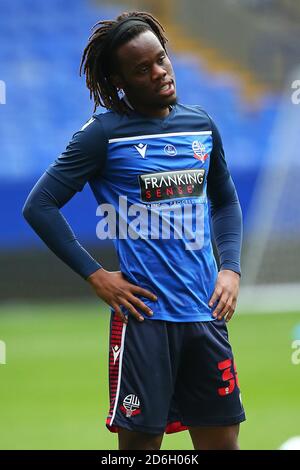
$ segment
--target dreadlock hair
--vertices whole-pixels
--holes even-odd
[[[119,95],[117,87],[112,83],[111,76],[116,67],[115,51],[119,47],[143,32],[149,30],[155,34],[165,51],[167,39],[164,33],[164,29],[157,19],[149,13],[145,12],[135,12],[126,12],[117,17],[115,21],[113,20],[99,21],[93,27],[94,30],[89,38],[88,43],[84,50],[80,65],[80,75],[85,74],[86,78],[86,85],[90,92],[90,99],[94,99],[94,112],[99,105],[117,112],[121,114],[127,113],[128,109],[126,105]]]

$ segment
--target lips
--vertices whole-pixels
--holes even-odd
[[[174,94],[175,90],[174,84],[172,79],[171,81],[168,82],[161,86],[160,87],[158,90],[158,92],[160,95],[167,96]]]
[[[165,91],[169,89],[172,82],[168,82],[167,84],[163,85],[160,89],[160,91]]]

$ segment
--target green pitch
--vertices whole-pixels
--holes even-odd
[[[27,305],[1,306],[0,311],[0,339],[6,343],[6,364],[0,366],[0,449],[117,449],[117,437],[105,429],[105,421],[108,405],[108,371],[107,362],[109,317],[107,308],[101,304],[61,304],[49,305]],[[293,330],[300,321],[300,314],[264,315],[236,315],[229,325],[229,332],[237,361],[240,383],[248,421],[241,425],[240,444],[242,449],[276,449],[284,441],[294,435],[300,435],[300,366],[291,363]],[[164,437],[163,449],[193,449],[187,431]]]

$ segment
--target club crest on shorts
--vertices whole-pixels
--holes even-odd
[[[141,413],[140,404],[140,402],[137,396],[133,394],[130,394],[125,397],[123,401],[123,405],[120,406],[121,411],[128,417],[134,416]]]
[[[192,144],[192,149],[194,153],[194,158],[195,158],[199,160],[203,163],[208,157],[208,153],[207,152],[204,144],[197,140],[194,140]]]

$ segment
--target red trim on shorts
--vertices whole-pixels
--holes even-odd
[[[188,427],[183,425],[182,424],[180,421],[176,421],[178,422],[168,423],[168,424],[165,429],[165,433],[168,434],[170,434],[183,431],[188,430]],[[118,433],[119,431],[119,427],[114,425],[110,426],[110,418],[107,418],[106,422],[106,426],[109,431],[113,433]]]
[[[117,426],[110,426],[110,424],[109,424],[111,420],[111,418],[107,418],[106,421],[106,425],[109,431],[113,433],[118,433],[119,431],[119,427]]]
[[[180,421],[178,421],[176,422],[168,423],[166,427],[165,432],[166,434],[170,434],[183,431],[188,430],[188,427],[183,425]]]
[[[115,404],[117,390],[119,379],[119,362],[121,354],[121,347],[122,335],[124,324],[120,318],[114,313],[111,326],[110,339],[109,364],[109,379],[110,401],[110,407],[106,423],[109,424],[112,417]],[[120,352],[119,353],[114,363],[114,357],[113,350],[117,345],[119,349],[115,350],[116,353]]]

